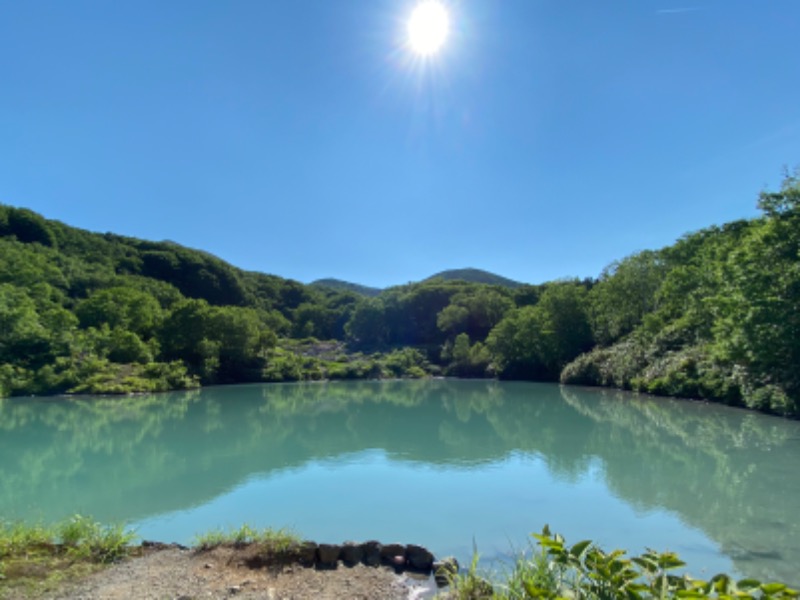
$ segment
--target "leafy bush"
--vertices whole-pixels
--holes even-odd
[[[562,536],[553,534],[546,525],[541,534],[534,534],[540,550],[530,558],[520,557],[506,582],[490,585],[477,572],[477,553],[468,571],[451,578],[451,591],[444,595],[449,600],[501,599],[506,600],[638,600],[703,598],[764,600],[797,598],[800,593],[781,583],[765,583],[749,578],[736,581],[726,574],[719,574],[706,581],[694,578],[687,574],[679,575],[673,572],[687,565],[674,553],[649,550],[640,556],[628,557],[623,549],[606,552],[587,540],[568,546]]]

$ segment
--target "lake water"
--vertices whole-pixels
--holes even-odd
[[[127,521],[142,538],[189,543],[197,532],[240,525],[289,527],[311,540],[335,542],[372,539],[424,544],[439,556],[453,554],[468,563],[474,543],[486,564],[528,547],[530,534],[548,524],[572,543],[588,537],[607,549],[622,548],[639,553],[647,547],[680,552],[694,576],[709,577],[721,571],[798,584],[800,559],[800,423],[712,405],[630,395],[625,393],[518,382],[438,380],[234,386],[130,398],[13,399],[0,401],[0,514],[3,518],[52,521],[80,512],[105,522]]]

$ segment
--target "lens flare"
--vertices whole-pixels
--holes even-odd
[[[408,43],[412,50],[420,56],[431,56],[441,49],[448,36],[450,26],[448,13],[442,3],[436,0],[423,0],[414,9],[408,21]]]

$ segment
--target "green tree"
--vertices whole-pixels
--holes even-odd
[[[35,303],[25,291],[8,284],[0,284],[0,363],[7,363],[27,367],[36,368],[52,360],[50,332],[41,322]]]
[[[657,293],[667,272],[667,266],[658,252],[644,251],[614,263],[604,269],[599,281],[591,290],[589,297],[590,304],[589,311],[594,338],[599,343],[605,345],[612,343],[630,332],[641,323],[645,315],[655,310],[657,305]]]
[[[485,286],[475,286],[456,294],[451,299],[449,305],[437,314],[437,325],[439,329],[452,336],[465,332],[472,339],[483,340],[493,328],[514,305],[512,301],[507,294]]]
[[[97,291],[79,304],[76,311],[82,326],[87,327],[98,327],[104,323],[112,328],[119,328],[132,331],[138,335],[148,337],[153,334],[163,317],[161,307],[155,297],[146,292],[127,287],[115,287]]]
[[[365,346],[374,345],[384,345],[388,340],[388,327],[386,321],[386,311],[383,300],[379,298],[367,298],[357,305],[350,319],[345,326],[345,331],[348,339],[354,343]]]
[[[201,374],[206,382],[216,381],[223,382],[258,380],[266,359],[266,350],[275,344],[276,336],[264,324],[256,310],[237,307],[213,307],[204,301],[190,299],[180,303],[164,322],[159,335],[163,355],[167,360],[182,359],[197,373]]]
[[[47,246],[55,246],[55,238],[47,220],[31,210],[0,206],[3,215],[0,219],[0,235],[14,236],[22,243],[37,243]]]
[[[786,215],[800,211],[800,166],[792,173],[785,169],[784,177],[780,189],[776,192],[762,191],[759,196],[758,204],[758,208],[764,212],[768,217],[777,217],[782,215]]]
[[[571,360],[591,348],[592,341],[586,308],[587,294],[585,287],[577,282],[567,281],[551,284],[542,295],[538,304],[513,310],[493,329],[487,340],[488,345],[500,375],[508,378],[557,379],[562,368]]]

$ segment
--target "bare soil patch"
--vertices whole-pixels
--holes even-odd
[[[33,594],[31,590],[0,590],[0,598],[24,598],[114,600],[125,600],[133,598],[183,600],[229,598],[283,600],[337,600],[341,599],[364,600],[405,600],[432,596],[432,585],[429,580],[419,581],[385,567],[369,567],[361,564],[351,567],[340,565],[335,569],[322,570],[293,564],[254,568],[257,548],[221,546],[204,552],[174,547],[145,549],[139,557],[130,558],[83,578],[64,584],[55,591]]]

